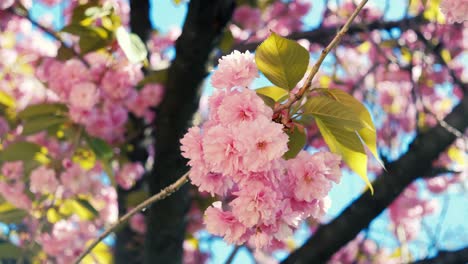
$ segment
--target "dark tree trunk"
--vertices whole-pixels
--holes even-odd
[[[180,139],[191,125],[192,118],[198,107],[200,92],[200,87],[207,74],[206,64],[213,49],[218,43],[225,27],[232,15],[234,4],[234,0],[191,0],[181,36],[176,42],[176,57],[169,70],[165,98],[158,109],[154,127],[156,133],[155,142],[155,164],[154,169],[148,180],[151,193],[154,194],[175,181],[188,170],[185,159],[180,156]],[[148,227],[145,244],[145,263],[181,263],[183,254],[183,241],[185,237],[186,215],[190,205],[190,198],[187,191],[190,186],[186,185],[168,198],[155,204],[149,209],[147,219]]]

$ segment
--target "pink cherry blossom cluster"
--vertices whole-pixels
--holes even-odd
[[[425,215],[430,215],[437,211],[439,207],[437,200],[433,199],[424,199],[418,196],[418,192],[419,188],[414,183],[405,189],[405,190],[389,207],[389,213],[390,219],[394,225],[394,230],[395,234],[400,240],[407,241],[414,240],[418,235],[421,229],[422,219]]]
[[[368,239],[364,238],[362,235],[358,235],[355,239],[350,242],[333,255],[331,259],[327,264],[343,264],[347,263],[366,264],[381,264],[379,263],[397,264],[401,263],[401,258],[399,257],[392,256],[392,252],[386,248],[380,248],[375,241]]]
[[[350,16],[355,9],[356,5],[354,1],[350,0],[344,0],[346,1],[335,2],[327,2],[328,4],[326,12],[329,14],[324,17],[323,26],[332,26],[341,25],[345,23],[348,16]],[[366,22],[370,22],[375,21],[382,18],[383,14],[376,6],[370,3],[363,8],[358,17],[356,17],[355,22],[359,23]]]
[[[463,23],[464,21],[468,21],[468,0],[443,0],[440,4],[440,8],[442,12],[446,17],[447,21],[450,23]]]
[[[153,32],[150,37],[149,41],[147,43],[148,49],[151,55],[150,58],[151,67],[156,70],[165,69],[170,65],[170,60],[172,59],[170,49],[174,47],[175,42],[181,33],[181,29],[177,27],[172,27],[166,34],[162,34],[159,32]]]
[[[149,121],[155,116],[150,108],[159,104],[163,95],[163,87],[158,84],[147,84],[139,91],[134,88],[143,77],[140,64],[130,64],[122,54],[116,58],[111,58],[99,53],[93,53],[85,57],[94,63],[88,68],[76,58],[63,62],[52,59],[45,60],[38,69],[37,76],[58,96],[58,100],[69,106],[70,118],[75,122],[84,126],[89,134],[102,138],[111,143],[122,141],[129,111],[138,117],[144,117]]]
[[[265,38],[270,34],[270,30],[284,36],[301,30],[303,26],[302,18],[308,13],[312,2],[303,0],[294,0],[287,3],[282,1],[276,1],[267,7],[263,13],[259,8],[251,7],[247,5],[243,5],[237,8],[233,16],[234,23],[230,27],[231,32],[236,40],[261,40]]]
[[[340,178],[339,157],[328,152],[321,152],[311,155],[303,150],[294,159],[284,160],[283,155],[288,149],[288,137],[282,125],[272,121],[273,112],[254,91],[247,88],[253,79],[259,75],[252,54],[236,51],[220,59],[219,67],[212,75],[212,85],[218,89],[210,99],[210,111],[209,120],[200,127],[191,128],[181,141],[182,155],[189,159],[188,163],[191,167],[190,179],[199,189],[220,197],[220,201],[216,202],[205,211],[205,221],[207,230],[216,235],[223,236],[226,241],[237,244],[247,242],[258,248],[267,248],[290,236],[300,221],[308,217],[320,218],[330,205],[327,195],[332,186],[332,181],[339,182]]]

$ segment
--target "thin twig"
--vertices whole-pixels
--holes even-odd
[[[188,178],[189,172],[187,172],[175,182],[162,190],[158,193],[152,196],[125,214],[125,215],[118,219],[118,221],[108,228],[89,246],[85,249],[81,255],[77,257],[73,263],[77,264],[81,262],[85,256],[91,252],[94,247],[98,244],[118,227],[122,224],[128,221],[131,217],[152,204],[165,198],[169,196],[176,191],[187,182],[188,182]]]
[[[231,252],[229,256],[225,262],[225,264],[231,264],[238,252],[241,247],[238,245],[236,245],[232,252]]]
[[[341,39],[347,32],[351,24],[367,2],[369,0],[363,0],[358,6],[353,13],[348,19],[344,25],[325,49],[323,49],[319,58],[316,63],[312,67],[308,76],[304,84],[297,93],[290,93],[290,97],[286,103],[278,106],[275,110],[276,113],[279,113],[284,110],[289,108],[296,102],[301,99],[307,90],[311,87],[313,79],[317,73],[322,63],[330,51],[338,44]]]
[[[6,10],[11,14],[19,17],[24,18],[31,22],[31,24],[35,26],[48,35],[60,42],[61,46],[72,52],[74,56],[75,56],[88,68],[90,68],[90,64],[86,61],[82,55],[76,51],[73,47],[69,47],[57,32],[54,31],[48,28],[34,20],[27,12],[21,12],[21,10],[10,8]]]

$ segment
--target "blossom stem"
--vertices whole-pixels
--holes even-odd
[[[364,6],[369,0],[362,0],[351,15],[343,26],[329,44],[323,49],[319,58],[315,64],[313,65],[305,82],[297,93],[290,92],[289,100],[274,110],[278,113],[283,110],[288,109],[296,102],[302,99],[307,90],[309,90],[312,84],[313,79],[317,73],[322,63],[326,57],[335,46],[339,43],[341,39],[347,32],[349,28],[352,23]]]
[[[126,223],[132,216],[136,214],[145,209],[152,204],[165,198],[171,195],[187,182],[188,182],[189,171],[179,178],[178,180],[162,190],[158,193],[150,197],[141,203],[117,220],[118,221],[108,228],[94,241],[79,255],[73,263],[77,264],[81,262],[85,256],[89,254],[95,246],[96,246],[106,237],[122,224]]]

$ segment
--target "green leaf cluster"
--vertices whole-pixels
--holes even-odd
[[[376,131],[371,116],[365,106],[353,97],[342,90],[336,89],[322,89],[316,89],[322,95],[313,97],[306,102],[304,106],[304,115],[310,115],[314,117],[317,125],[324,139],[331,151],[342,156],[346,164],[362,178],[373,193],[372,186],[367,176],[367,156],[364,148],[367,147],[377,160],[382,164],[378,155],[376,143]]]

